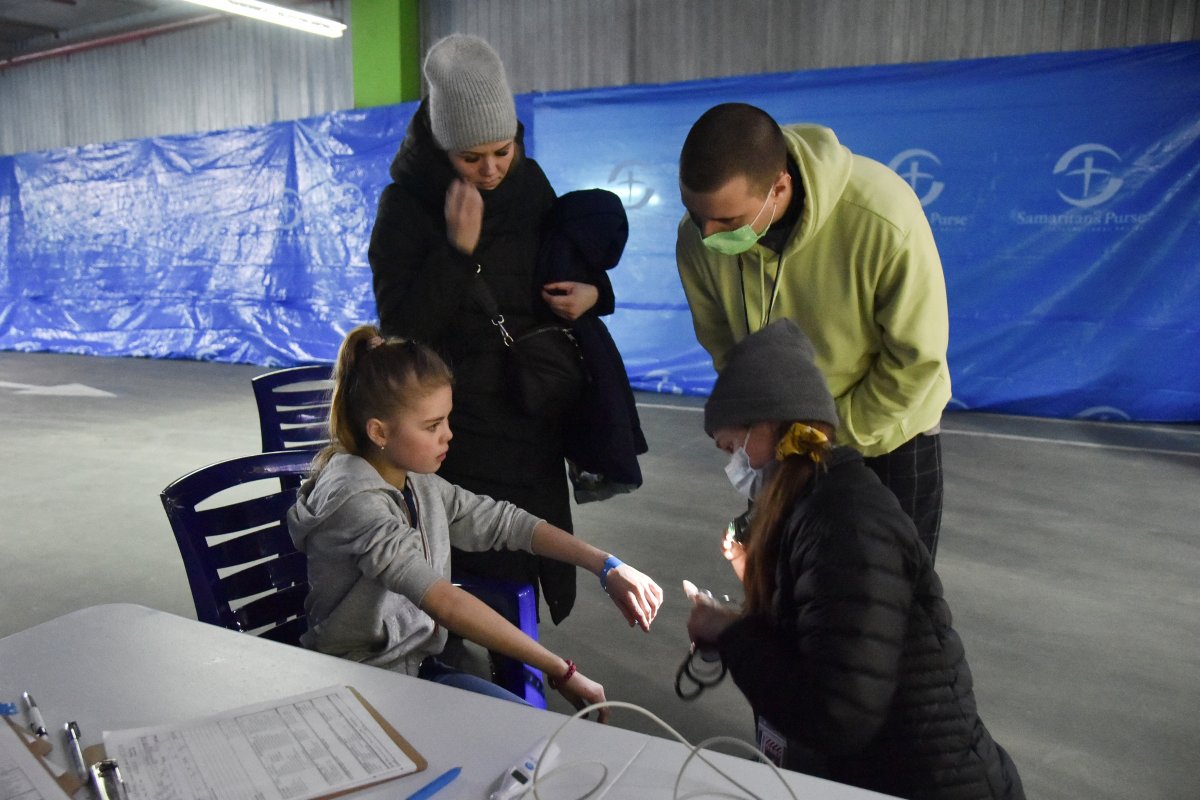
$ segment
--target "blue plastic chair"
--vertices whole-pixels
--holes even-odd
[[[305,555],[295,549],[286,526],[286,515],[317,451],[310,449],[293,449],[239,457],[203,467],[175,480],[162,491],[161,499],[182,556],[198,620],[296,646],[307,627],[304,604],[308,589]],[[454,582],[481,599],[528,635],[537,639],[536,598],[532,586],[461,575]],[[520,662],[492,653],[493,680],[537,707],[546,708],[542,673]]]
[[[293,505],[300,480],[309,470],[314,453],[307,449],[258,454],[224,461],[198,469],[172,482],[160,494],[183,560],[197,615],[200,621],[294,645],[307,627],[303,603],[308,592],[306,557],[295,549],[286,527],[286,512]],[[257,484],[254,491],[229,492],[223,502],[213,502],[214,497],[246,484]]]
[[[251,382],[258,411],[263,452],[297,448],[319,448],[328,443],[328,418],[332,385],[331,375],[332,367],[328,365],[312,365],[275,370],[252,378]]]

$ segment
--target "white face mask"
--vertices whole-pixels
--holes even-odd
[[[752,500],[761,481],[761,471],[752,467],[745,447],[750,435],[749,430],[743,443],[732,455],[725,468],[725,472],[730,482],[738,493],[748,500]]]

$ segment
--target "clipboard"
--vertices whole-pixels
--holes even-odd
[[[425,758],[379,713],[354,687],[345,686],[353,694],[389,737],[416,765],[416,769],[408,774],[415,774],[425,770],[429,766]],[[328,796],[332,797],[347,794],[344,792]]]
[[[320,795],[313,800],[327,800],[348,795],[379,784],[424,771],[428,766],[426,759],[395,729],[393,725],[352,686],[345,686],[396,747],[415,765],[414,769],[399,776],[385,777],[373,782]],[[92,786],[99,800],[127,800],[125,777],[121,773],[117,759],[110,758],[103,742],[85,748],[83,752],[85,761],[89,766],[92,778]],[[284,704],[291,698],[285,697],[273,702]],[[74,780],[75,790],[82,786],[80,781]],[[181,725],[187,725],[185,720]]]
[[[83,786],[83,782],[69,770],[60,774],[45,757],[52,751],[53,747],[49,740],[36,737],[26,731],[7,717],[3,717],[5,722],[12,733],[22,746],[32,755],[34,759],[46,773],[62,790],[68,798]]]
[[[345,686],[353,694],[389,737],[416,765],[416,769],[409,774],[416,774],[423,771],[428,767],[428,763],[419,753],[354,687]],[[344,796],[368,787],[352,789],[325,795],[320,800]],[[385,779],[374,783],[369,786],[378,785],[392,779]]]

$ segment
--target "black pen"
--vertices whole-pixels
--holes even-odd
[[[34,699],[29,692],[23,692],[23,699],[26,706],[26,710],[29,721],[29,728],[35,736],[45,739],[48,735],[42,716]]]
[[[67,752],[78,777],[86,784],[89,780],[89,772],[84,760],[80,745],[80,732],[77,722],[70,720],[64,727],[67,740]]]

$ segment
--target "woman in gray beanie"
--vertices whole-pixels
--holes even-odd
[[[766,480],[756,494],[742,569],[734,563],[746,591],[741,611],[696,594],[688,623],[688,633],[695,644],[715,649],[756,713],[759,749],[784,767],[899,797],[945,800],[1024,797],[1021,781],[1009,755],[994,741],[977,714],[971,674],[930,557],[908,516],[854,449],[832,446],[838,417],[825,381],[813,362],[813,346],[794,322],[782,319],[744,339],[734,349],[705,406],[704,429],[732,457],[727,472],[735,485],[748,484],[757,472]]]
[[[522,414],[510,397],[502,336],[480,304],[478,283],[487,285],[512,336],[536,325],[557,320],[573,320],[586,313],[612,313],[612,287],[602,269],[588,282],[563,282],[535,286],[533,276],[543,222],[556,197],[539,164],[524,155],[523,134],[501,60],[487,42],[475,36],[453,34],[432,45],[423,66],[429,90],[412,119],[405,138],[391,166],[392,183],[382,192],[368,253],[381,329],[385,335],[419,340],[435,348],[456,374],[455,405],[450,421],[456,436],[440,474],[472,492],[508,501],[565,530],[573,530],[559,420]],[[539,585],[555,623],[568,616],[575,598],[574,568],[518,552],[467,553],[454,551],[454,568]]]

